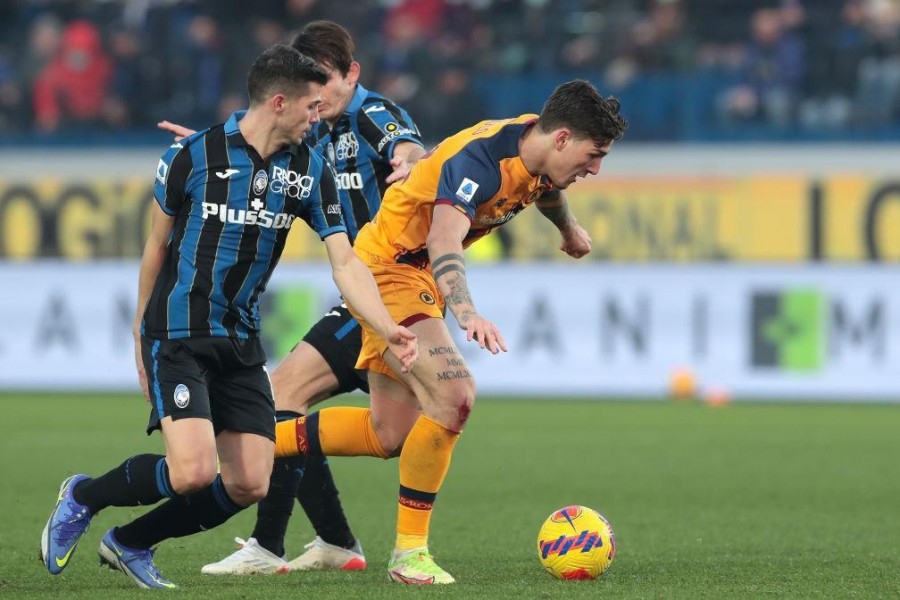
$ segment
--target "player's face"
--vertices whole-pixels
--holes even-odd
[[[558,150],[555,154],[555,158],[547,174],[558,188],[565,189],[579,178],[585,177],[589,175],[595,175],[599,172],[602,160],[609,152],[612,145],[612,141],[599,144],[592,140],[588,139],[579,140],[573,137],[567,137],[564,144],[557,144]]]
[[[322,102],[319,106],[319,114],[321,118],[332,124],[338,120],[352,98],[358,76],[354,76],[354,69],[350,70],[346,76],[341,74],[337,69],[321,64],[329,77],[328,81],[322,89]]]
[[[303,139],[319,119],[318,108],[321,102],[321,91],[324,87],[317,83],[309,82],[306,95],[290,98],[284,97],[280,119],[280,124],[287,140],[294,142]]]

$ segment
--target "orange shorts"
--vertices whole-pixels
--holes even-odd
[[[382,264],[377,257],[358,252],[371,271],[380,293],[383,302],[395,322],[407,327],[426,318],[443,318],[445,303],[430,272],[409,265],[396,263]],[[356,368],[369,370],[387,375],[399,381],[400,379],[385,362],[383,356],[388,347],[386,342],[360,316],[354,308],[348,304],[348,308],[362,326],[362,348],[356,364]]]

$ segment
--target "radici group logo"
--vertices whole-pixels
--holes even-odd
[[[754,293],[752,297],[750,349],[751,365],[756,368],[768,368],[796,372],[815,372],[823,366],[826,351],[827,333],[827,300],[820,291],[807,288],[796,288],[776,291]]]

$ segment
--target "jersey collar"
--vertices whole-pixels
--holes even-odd
[[[246,114],[247,110],[240,110],[231,114],[224,125],[225,134],[229,145],[235,147],[245,147],[249,145],[240,131],[238,123]],[[284,147],[281,151],[286,150],[295,155],[301,154],[301,142]]]
[[[359,111],[365,99],[368,94],[368,90],[364,88],[361,84],[357,83],[355,91],[352,98],[344,110],[344,114],[351,114]]]
[[[240,110],[231,114],[224,125],[225,132],[230,146],[246,146],[247,143],[240,131],[238,123],[246,114],[247,110]]]
[[[517,119],[524,119],[519,122],[525,126],[522,131],[522,135],[537,124],[538,120],[538,115],[522,115]],[[556,186],[547,175],[539,175],[538,177],[540,184],[552,188]],[[525,173],[531,175],[529,171],[525,167],[520,155],[519,156],[519,162],[521,163]]]

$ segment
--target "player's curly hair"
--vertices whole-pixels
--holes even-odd
[[[558,86],[546,102],[539,117],[538,126],[542,132],[548,132],[561,127],[568,127],[578,137],[603,142],[618,140],[623,137],[628,124],[626,119],[620,113],[620,102],[612,96],[604,98],[592,84],[585,80],[573,80]]]
[[[285,93],[294,96],[302,96],[307,92],[309,83],[314,82],[324,86],[328,80],[328,74],[311,58],[286,45],[277,44],[262,52],[254,61],[248,74],[247,81],[248,94],[252,105],[264,102],[273,93]]]
[[[310,22],[294,35],[291,46],[306,55],[311,57],[321,65],[332,68],[339,72],[342,76],[346,76],[354,59],[355,44],[350,34],[346,29],[336,22],[324,20]]]

